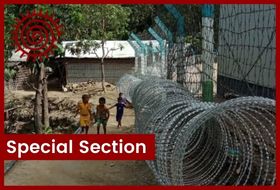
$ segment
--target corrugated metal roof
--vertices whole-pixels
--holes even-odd
[[[128,41],[106,41],[105,44],[105,54],[109,53],[108,54],[106,57],[107,58],[134,58],[135,56],[135,51]],[[72,54],[70,51],[71,50],[66,50],[65,55],[66,58],[101,58],[102,56],[102,49],[100,46],[95,52],[87,53],[84,54],[83,52],[79,55]],[[154,48],[159,46],[159,43],[155,40],[147,40],[142,42],[149,45],[150,44],[152,44]],[[67,43],[69,45],[73,45],[79,41],[65,41],[63,42],[62,43],[63,47],[66,47]],[[98,43],[102,42],[99,40],[98,40],[94,40]],[[124,48],[120,49],[120,46]]]
[[[106,58],[134,58],[135,56],[135,51],[129,43],[128,41],[106,41],[105,44],[105,49],[106,55],[109,50],[108,56],[107,54]],[[96,54],[92,52],[90,53],[85,53],[87,54],[81,53],[79,56],[74,54],[71,54],[70,50],[66,50],[65,54],[65,58],[98,58],[102,57],[102,49],[101,47],[97,49]],[[27,58],[26,54],[22,57],[19,56],[21,56],[21,52],[20,51],[15,53],[13,50],[11,58],[9,58],[10,63],[11,62],[26,62]],[[155,40],[144,40],[142,42],[148,45],[152,44],[153,47],[158,48],[159,48],[159,43]],[[69,45],[73,45],[79,41],[63,41],[62,44],[64,48],[65,48],[67,44]],[[102,42],[99,40],[94,40],[98,43]],[[122,46],[123,48],[121,49],[118,47]]]
[[[8,58],[9,62],[26,62],[27,60],[27,56],[25,53],[22,58],[21,56],[22,52],[20,51],[16,52],[14,51],[13,50],[12,55],[9,59]]]

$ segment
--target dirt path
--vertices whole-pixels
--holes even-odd
[[[151,185],[155,183],[149,169],[143,161],[20,161],[5,177],[5,185]]]
[[[80,161],[19,161],[15,166],[4,178],[5,185],[155,185],[156,183],[153,174],[144,161]],[[109,134],[124,133],[133,133],[134,129],[134,111],[126,108],[123,119],[123,127],[119,129],[116,126],[115,117],[116,109],[111,109],[110,114],[111,116],[109,120],[107,130]],[[75,95],[68,93],[54,92],[50,92],[48,96],[52,97],[67,98],[71,97],[71,99],[76,101],[80,99],[80,94]],[[110,105],[114,104],[117,94],[116,92],[110,92],[107,98],[107,103]],[[34,95],[30,92],[18,92],[17,96],[21,95],[26,96]],[[92,97],[91,101],[95,106],[100,95]],[[89,132],[96,135],[96,127],[92,127]]]
[[[19,161],[16,165],[5,177],[5,185],[151,185],[156,184],[152,173],[144,161]],[[110,120],[108,128],[108,133],[131,133],[132,129],[129,117],[133,117],[133,114],[131,110],[126,110],[124,118],[124,125],[121,129],[117,129],[113,123],[114,121],[114,113],[111,113],[112,118]],[[90,129],[90,133],[96,133],[96,127]]]

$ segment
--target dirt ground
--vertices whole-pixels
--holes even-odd
[[[77,160],[73,161],[18,161],[14,167],[4,176],[4,184],[8,186],[11,185],[155,185],[157,184],[155,180],[152,172],[144,161],[82,161]],[[61,101],[69,100],[75,105],[77,101],[81,100],[81,95],[84,93],[90,93],[92,96],[91,101],[96,107],[99,97],[103,96],[106,97],[108,106],[113,105],[116,101],[118,94],[117,90],[113,86],[108,89],[106,94],[96,91],[92,89],[76,93],[70,92],[63,92],[49,91],[49,99],[55,98]],[[110,109],[110,117],[107,128],[107,133],[110,134],[124,133],[126,134],[134,132],[134,111],[131,109],[126,109],[123,118],[123,126],[119,129],[117,128],[115,119],[116,109]],[[13,96],[19,99],[29,97],[34,97],[34,92],[19,91],[13,92]],[[96,126],[90,128],[90,133],[96,134]],[[56,115],[61,114],[57,111],[53,111],[49,115]],[[63,117],[71,117],[71,115],[67,116],[67,112],[63,112]],[[78,117],[74,119],[78,120]]]

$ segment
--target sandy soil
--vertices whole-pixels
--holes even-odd
[[[4,178],[4,184],[7,185],[155,185],[157,184],[151,171],[146,164],[145,161],[18,161],[11,171],[7,173]],[[112,109],[110,113],[111,116],[109,120],[107,130],[109,134],[124,133],[133,133],[134,129],[134,111],[131,109],[126,109],[123,118],[123,125],[120,129],[116,128],[115,114],[116,110]],[[105,95],[98,92],[91,93],[92,95],[91,102],[95,105],[97,104],[99,97],[104,96],[107,98],[107,105],[109,106],[115,104],[118,93],[113,87]],[[48,93],[50,98],[68,99],[74,101],[80,101],[82,92],[77,93],[67,92],[66,93],[53,91]],[[18,97],[34,96],[34,92],[18,91],[13,94]],[[90,133],[96,134],[96,127],[91,127]]]

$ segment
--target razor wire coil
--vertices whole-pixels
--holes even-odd
[[[124,75],[118,83],[119,90],[130,100],[134,106],[136,116],[135,123],[137,133],[142,133],[146,134],[153,133],[156,137],[156,159],[152,161],[147,161],[148,166],[152,169],[159,183],[166,185],[271,185],[275,184],[275,100],[261,97],[243,97],[230,100],[220,103],[212,103],[202,102],[194,98],[191,93],[178,84],[171,81],[157,78],[158,77]]]

